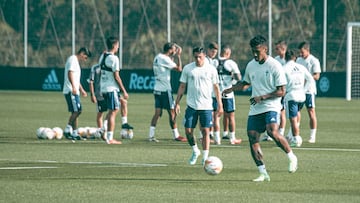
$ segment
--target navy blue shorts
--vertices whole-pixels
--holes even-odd
[[[173,96],[171,92],[172,91],[163,91],[165,92],[159,91],[154,91],[155,107],[156,108],[164,109],[169,110],[174,109],[175,105],[175,100],[174,102]]]
[[[120,109],[120,96],[119,92],[113,91],[114,92],[109,92],[103,93],[103,96],[105,101],[107,105],[107,109],[111,110],[115,110]]]
[[[80,97],[79,95],[73,95],[70,91],[68,94],[64,94],[66,102],[67,102],[68,107],[68,111],[71,112],[80,112],[82,111],[82,107]]]
[[[247,131],[256,131],[260,133],[261,133],[265,132],[267,124],[276,123],[280,124],[279,123],[280,118],[280,114],[277,112],[273,111],[269,111],[261,114],[253,115],[248,117],[247,126]]]
[[[292,101],[287,101],[286,108],[286,114],[288,118],[292,118],[297,117],[298,112],[300,111],[302,106],[303,106],[303,102],[297,102],[290,100]]]
[[[185,112],[184,123],[183,123],[185,128],[195,128],[199,119],[200,122],[200,126],[203,128],[209,128],[213,126],[212,117],[212,110],[196,110],[188,106]]]
[[[108,110],[106,100],[104,99],[100,100],[97,100],[97,112],[106,112]]]
[[[222,98],[223,107],[223,111],[227,113],[229,113],[234,112],[236,108],[235,107],[235,98]],[[218,103],[216,99],[217,98],[213,98],[213,107],[214,111],[217,111]]]

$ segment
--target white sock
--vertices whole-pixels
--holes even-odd
[[[120,119],[122,119],[122,124],[126,124],[128,121],[127,120],[127,116],[124,116]]]
[[[265,166],[266,165],[262,165],[258,166],[258,169],[261,174],[267,174],[267,172]]]
[[[223,131],[223,137],[227,137],[228,135],[228,131]]]
[[[64,132],[72,134],[73,128],[72,130],[72,126],[68,124],[65,128],[64,131]]]
[[[279,128],[279,132],[283,137],[285,129],[283,128]]]
[[[199,132],[199,138],[202,138],[203,136],[201,130]]]
[[[235,136],[235,132],[231,132],[229,133],[230,139],[231,140],[235,140],[236,139]]]
[[[109,121],[105,120],[103,122],[103,128],[106,132],[108,127],[108,122]]]
[[[296,157],[294,153],[292,152],[294,151],[289,151],[291,152],[287,153],[288,158],[291,159],[295,157]]]
[[[151,138],[155,136],[155,131],[156,127],[154,126],[150,126],[149,133],[149,138]]]
[[[108,131],[107,134],[107,139],[108,141],[113,140],[113,132],[112,131]]]
[[[73,129],[72,135],[78,135],[78,130],[76,128],[74,131]]]
[[[220,132],[219,131],[215,131],[214,134],[214,138],[216,142],[220,143],[221,139],[220,136]]]
[[[310,129],[310,136],[311,138],[315,138],[316,137],[316,133],[317,129]]]
[[[200,151],[197,145],[198,144],[196,144],[192,146],[192,150],[195,152],[199,152]]]
[[[208,158],[209,154],[209,150],[203,150],[203,160],[206,160]]]
[[[177,128],[173,128],[175,129],[172,129],[172,131],[174,139],[178,138],[179,137],[179,133]]]

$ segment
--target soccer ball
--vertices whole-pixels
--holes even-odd
[[[55,127],[52,129],[55,133],[55,138],[59,140],[62,139],[63,135],[63,130],[59,127]]]
[[[223,168],[223,164],[221,160],[218,157],[214,156],[210,156],[205,160],[204,169],[207,174],[212,175],[216,175],[220,174]]]
[[[133,139],[134,133],[133,135],[133,130],[131,129],[123,129],[120,131],[120,135],[122,139]]]
[[[42,132],[41,131],[41,135],[42,139],[48,139],[50,140],[54,138],[55,136],[55,131],[54,133],[53,129],[49,128],[44,128]]]
[[[47,139],[47,138],[42,132],[44,131],[45,127],[41,127],[37,129],[36,134],[38,139]]]

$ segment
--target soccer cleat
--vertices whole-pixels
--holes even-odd
[[[316,140],[315,136],[311,136],[309,140],[307,141],[310,143],[315,143],[316,141]]]
[[[114,139],[110,140],[107,140],[107,144],[122,144],[122,142],[120,141],[118,141]]]
[[[133,127],[127,123],[123,124],[122,125],[122,129],[134,129],[134,127]]]
[[[229,137],[227,136],[223,136],[222,139],[229,139]]]
[[[149,142],[154,142],[158,143],[160,141],[158,140],[154,137],[150,137],[152,138],[149,138]]]
[[[201,151],[193,151],[192,154],[191,158],[189,160],[189,164],[191,165],[195,165],[198,157],[199,157],[201,153],[199,152]]]
[[[296,171],[298,167],[298,161],[296,156],[294,155],[295,156],[289,159],[289,170],[288,168],[289,173],[293,173],[296,172]]]
[[[179,136],[173,140],[177,141],[186,142],[187,142],[187,138],[180,136]]]
[[[273,140],[269,135],[265,134],[261,137],[260,141],[273,141]]]
[[[301,147],[302,143],[302,138],[299,136],[294,136],[290,143],[290,146],[293,147]]]
[[[240,139],[231,139],[230,142],[231,145],[236,145],[241,144],[242,140]]]
[[[82,139],[80,135],[76,134],[72,134],[71,137],[72,140],[81,140]]]
[[[255,182],[261,182],[266,181],[270,182],[270,177],[266,172],[265,174],[261,173],[259,177],[255,179],[252,180]]]
[[[63,133],[66,139],[72,140],[72,137],[70,132],[65,132]]]

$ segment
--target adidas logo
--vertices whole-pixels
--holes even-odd
[[[61,85],[58,80],[57,77],[56,73],[54,69],[51,70],[51,71],[45,79],[43,84],[42,87],[43,90],[61,90]]]

